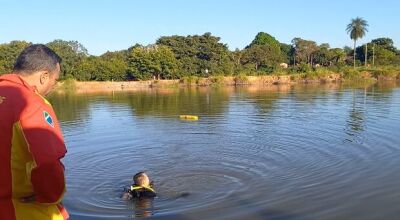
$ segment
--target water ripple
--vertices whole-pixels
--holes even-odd
[[[399,138],[400,102],[398,89],[388,93],[333,88],[325,89],[306,88],[294,90],[264,91],[241,90],[231,94],[230,98],[220,94],[221,100],[199,112],[200,120],[195,122],[180,121],[172,107],[158,108],[158,112],[151,109],[148,116],[140,106],[129,106],[136,95],[128,94],[125,100],[111,99],[106,96],[87,98],[90,103],[86,119],[66,120],[62,124],[69,150],[68,155],[64,160],[67,170],[68,193],[64,201],[73,216],[85,218],[132,218],[152,215],[162,219],[289,219],[328,219],[337,218],[353,219],[360,216],[364,219],[374,219],[375,214],[364,214],[364,210],[375,210],[383,219],[392,219],[398,211],[395,204],[399,202],[400,168]],[[139,171],[147,171],[154,182],[158,195],[155,199],[142,202],[127,202],[120,199],[123,188],[131,184],[132,175]],[[191,109],[191,105],[202,104],[186,98],[185,109]],[[216,97],[207,92],[208,99],[198,98],[199,102]],[[152,98],[150,107],[154,107]]]

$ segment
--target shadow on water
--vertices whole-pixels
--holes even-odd
[[[365,104],[361,103],[356,98],[360,98],[357,93],[353,91],[353,100],[351,106],[349,110],[349,119],[347,120],[348,126],[347,132],[346,133],[350,136],[354,136],[359,133],[363,131],[364,131],[365,110]],[[365,94],[364,97],[360,97],[365,100],[366,96]],[[366,94],[366,93],[367,92],[363,93]]]
[[[347,88],[347,89],[351,89],[352,97],[352,101],[348,111],[349,116],[346,122],[347,122],[346,134],[351,137],[348,141],[352,141],[365,130],[365,121],[369,111],[376,105],[379,103],[380,110],[377,110],[382,113],[381,117],[385,117],[385,111],[389,111],[390,105],[392,101],[394,89],[400,84],[395,81],[384,81],[368,85],[359,85]],[[371,104],[373,101],[374,105]],[[372,110],[376,111],[375,109]]]
[[[157,115],[162,116],[170,116],[174,117],[181,114],[191,114],[195,115],[214,114],[222,114],[226,109],[233,88],[201,88],[165,89],[157,89],[139,92],[116,92],[100,94],[53,94],[49,99],[54,105],[54,109],[61,121],[80,121],[90,117],[90,109],[92,104],[108,102],[111,105],[128,106],[133,110],[133,114],[140,117]]]
[[[142,218],[145,217],[149,217],[154,215],[154,206],[153,208],[154,199],[152,198],[140,198],[142,199],[137,199],[133,201],[132,200],[133,206],[132,208],[134,212],[134,217]]]
[[[316,97],[320,98],[329,95],[334,91],[339,91],[352,88],[368,89],[367,96],[379,101],[384,101],[397,85],[399,84],[395,82],[380,82],[371,86],[359,85],[323,84],[287,85],[277,85],[261,87],[253,86],[224,87],[212,88],[203,87],[195,88],[169,89],[157,89],[140,92],[117,92],[101,94],[99,99],[99,94],[52,94],[49,98],[60,121],[83,121],[91,116],[90,113],[91,104],[98,102],[109,102],[110,104],[129,105],[135,115],[142,116],[160,115],[169,116],[174,116],[182,114],[192,114],[196,115],[207,114],[221,114],[226,111],[233,92],[239,94],[239,98],[243,98],[251,100],[263,115],[273,110],[277,100],[288,97],[311,104],[316,101]],[[335,95],[341,96],[343,93],[337,92]]]
[[[220,114],[226,111],[227,105],[229,103],[230,93],[230,88],[186,88],[173,91],[156,90],[148,92],[129,93],[128,97],[125,93],[114,93],[113,102],[116,103],[129,104],[136,116],[149,116],[153,115],[168,116],[176,116],[182,114],[204,115],[205,114]]]
[[[90,99],[87,95],[83,94],[75,95],[77,94],[58,94],[52,93],[48,98],[51,103],[53,104],[53,108],[57,116],[61,122],[75,122],[84,121],[90,117]]]

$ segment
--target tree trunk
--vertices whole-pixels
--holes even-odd
[[[367,65],[367,57],[368,53],[367,55],[368,48],[367,50],[367,43],[365,46],[365,68]]]
[[[296,51],[294,51],[293,56],[293,66],[296,66]]]
[[[354,45],[353,49],[354,47],[353,52],[353,66],[355,70],[356,66],[356,40],[354,40]]]
[[[296,56],[294,55],[293,65],[296,66]]]
[[[355,69],[355,64],[356,50],[356,40],[354,40],[354,45],[353,49],[354,47],[353,52],[353,66]]]
[[[373,49],[373,53],[372,64],[374,67],[375,59],[375,44],[373,44],[373,48],[371,49]]]

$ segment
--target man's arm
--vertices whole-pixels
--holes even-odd
[[[65,191],[65,187],[64,168],[60,161],[55,161],[57,162],[51,163],[41,164],[32,170],[31,175],[31,180],[36,197],[36,202],[43,203],[59,203],[61,200]]]
[[[32,156],[33,162],[32,166],[29,169],[27,166],[27,174],[31,181],[36,202],[45,203],[58,203],[62,198],[65,191],[65,186],[64,167],[60,160],[65,155],[66,151],[64,141],[56,118],[51,108],[43,105],[39,105],[27,112],[21,118],[21,126],[27,143],[28,149]]]

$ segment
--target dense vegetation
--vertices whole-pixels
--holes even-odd
[[[314,41],[295,37],[290,44],[282,43],[267,33],[261,32],[257,34],[252,42],[242,50],[230,51],[225,43],[220,42],[220,38],[208,33],[201,35],[177,36],[162,36],[154,44],[145,46],[137,44],[125,50],[113,52],[107,52],[99,56],[89,55],[85,47],[76,41],[55,40],[46,44],[55,51],[63,58],[62,69],[62,78],[72,78],[82,81],[108,81],[162,79],[175,79],[191,77],[262,75],[275,74],[314,73],[321,72],[321,69],[337,73],[344,72],[355,75],[354,70],[359,72],[367,70],[373,74],[377,72],[399,72],[400,66],[400,50],[394,46],[393,40],[389,38],[377,38],[367,44],[356,47],[356,40],[365,35],[365,21],[356,18],[348,25],[347,30],[354,41],[354,48],[347,47],[341,48],[332,48],[326,43],[319,45]],[[0,74],[11,72],[15,59],[20,52],[31,43],[23,41],[14,41],[0,45]],[[352,69],[353,65],[358,68]]]

